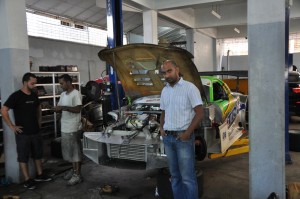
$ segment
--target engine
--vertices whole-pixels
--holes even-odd
[[[142,114],[136,113],[132,113],[134,114],[130,114],[126,117],[125,122],[126,128],[132,130],[140,130],[147,126],[150,131],[150,132],[154,132],[159,126],[159,124],[157,120],[158,116],[157,114],[153,114],[143,113]]]

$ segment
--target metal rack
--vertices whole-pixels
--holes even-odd
[[[48,83],[39,83],[35,85],[38,86],[43,86],[48,88],[46,89],[50,91],[50,94],[46,95],[39,96],[39,99],[52,99],[52,106],[56,106],[58,101],[58,99],[56,98],[60,97],[60,93],[58,93],[58,89],[60,85],[57,81],[56,83],[56,77],[58,77],[62,75],[63,74],[68,74],[71,76],[77,76],[77,82],[73,82],[74,85],[78,85],[79,92],[80,90],[80,73],[78,72],[31,72],[34,74],[38,77],[46,76],[49,77],[49,76],[52,77],[52,81]],[[58,113],[53,112],[53,117],[50,115],[43,116],[42,120],[42,124],[53,122],[54,128],[54,136],[57,137],[57,133],[58,131],[57,126]],[[42,111],[47,111],[50,109],[42,109]]]

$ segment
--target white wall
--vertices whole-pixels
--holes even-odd
[[[216,64],[216,47],[215,39],[197,31],[194,31],[194,62],[197,67],[198,71],[211,71],[215,70]]]
[[[293,56],[293,64],[297,66],[298,70],[300,69],[300,53],[294,53]]]
[[[229,56],[229,61],[227,56],[223,56],[222,59],[222,65],[220,66],[224,67],[224,70],[248,70],[248,56],[244,55],[245,56]]]
[[[244,56],[229,56],[229,60],[228,65],[229,66],[227,69],[227,56],[223,56],[222,59],[222,67],[224,67],[224,70],[247,70],[249,69],[248,62],[248,56],[246,55]],[[293,56],[293,64],[297,66],[299,70],[300,66],[300,53],[294,53]]]
[[[136,43],[144,43],[144,38],[143,36],[132,33],[129,33],[128,37],[127,39],[129,44]]]
[[[80,44],[69,42],[46,39],[43,38],[29,37],[29,50],[30,60],[34,63],[32,68],[35,72],[39,70],[38,66],[42,65],[44,66],[67,65],[77,65],[81,76],[81,82],[85,85],[90,80],[94,80],[100,76],[102,71],[105,70],[105,62],[100,60],[97,54],[103,48],[95,46]],[[215,54],[215,39],[205,35],[196,31],[194,33],[194,53],[194,62],[197,67],[198,71],[210,71],[217,70],[217,66],[219,65],[220,57]],[[229,70],[248,70],[248,56],[229,56]],[[293,64],[300,68],[300,53],[295,53],[293,56]],[[221,65],[227,71],[227,56],[223,56]],[[131,43],[140,43],[140,37],[137,37],[135,42],[131,40]],[[89,73],[89,69],[90,67],[90,76]]]
[[[190,52],[194,55],[194,62],[197,67],[198,71],[211,71],[215,70],[216,64],[216,46],[215,41],[217,40],[195,29],[194,29],[192,34],[194,34],[193,36],[193,40],[194,44],[192,45],[194,49],[190,51],[194,51]],[[136,35],[134,34],[130,34],[129,37],[129,43],[143,43],[143,36]]]
[[[100,76],[102,71],[105,70],[105,62],[101,61],[98,56],[98,52],[103,48],[101,47],[75,43],[55,40],[33,37],[29,37],[29,53],[30,59],[33,64],[32,71],[39,71],[39,66],[45,66],[68,65],[77,65],[80,73],[81,83],[86,84],[90,80],[94,80]]]

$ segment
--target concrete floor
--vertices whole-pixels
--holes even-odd
[[[54,181],[45,183],[41,183],[37,185],[37,189],[33,190],[28,190],[21,185],[13,184],[6,186],[0,186],[0,196],[5,195],[17,195],[24,199],[52,199],[56,198],[61,199],[154,199],[157,170],[146,171],[142,170],[133,170],[113,168],[100,166],[87,159],[84,162],[82,169],[84,179],[83,183],[71,187],[67,186],[62,177],[64,171],[70,168],[70,164],[64,162],[60,159],[56,159],[49,156],[45,165],[45,169],[49,174],[53,174]],[[197,168],[203,171],[203,192],[202,199],[249,199],[249,160],[248,153],[230,157],[214,159],[207,159],[198,163]],[[286,165],[286,183],[295,182],[300,182],[300,152],[289,152],[294,164]],[[106,184],[116,185],[120,188],[119,192],[113,195],[99,195],[99,188]],[[295,119],[289,127],[293,129],[300,129],[300,119]]]

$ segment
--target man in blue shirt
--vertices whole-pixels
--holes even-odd
[[[160,120],[161,127],[160,132],[163,138],[166,154],[168,159],[168,163],[171,175],[171,181],[174,199],[198,199],[198,190],[196,173],[195,168],[195,155],[194,142],[195,138],[194,134],[194,130],[198,128],[203,116],[202,101],[199,90],[195,85],[190,82],[184,80],[179,74],[179,68],[173,60],[167,60],[163,62],[161,69],[164,77],[167,83],[161,92],[160,106],[162,113]]]

